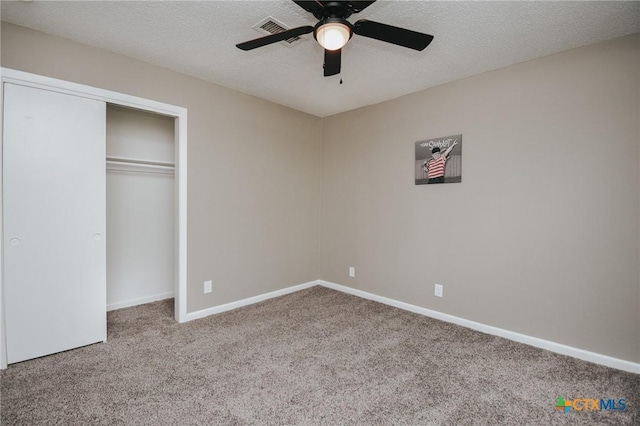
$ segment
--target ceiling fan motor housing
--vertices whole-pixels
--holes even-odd
[[[328,18],[341,18],[346,20],[353,12],[351,9],[351,5],[347,2],[341,1],[332,1],[324,4],[324,6],[320,9],[313,11],[313,15],[319,20],[321,21]]]

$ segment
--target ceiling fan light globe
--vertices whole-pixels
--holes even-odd
[[[342,48],[349,40],[352,34],[351,29],[346,25],[339,23],[331,22],[333,23],[327,23],[318,27],[315,35],[317,40],[322,47],[328,50],[337,50]]]

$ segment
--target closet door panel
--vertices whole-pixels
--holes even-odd
[[[7,354],[9,364],[106,340],[105,149],[105,103],[80,97],[5,83],[4,98],[3,173],[3,222]]]

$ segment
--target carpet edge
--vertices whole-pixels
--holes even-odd
[[[458,325],[488,334],[493,335],[553,352],[601,365],[636,374],[640,374],[640,363],[637,363],[574,347],[523,334],[473,321],[399,301],[338,284],[322,280],[317,280],[318,285],[363,298],[381,303],[418,314]]]

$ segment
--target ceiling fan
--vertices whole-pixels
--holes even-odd
[[[324,76],[331,76],[340,73],[341,65],[341,50],[354,34],[421,51],[431,43],[434,36],[410,30],[363,19],[352,24],[346,19],[353,14],[360,12],[376,1],[330,1],[312,0],[300,1],[292,0],[298,5],[315,16],[320,21],[314,26],[304,26],[291,29],[264,37],[237,44],[238,48],[246,51],[313,32],[314,37],[324,49]]]

